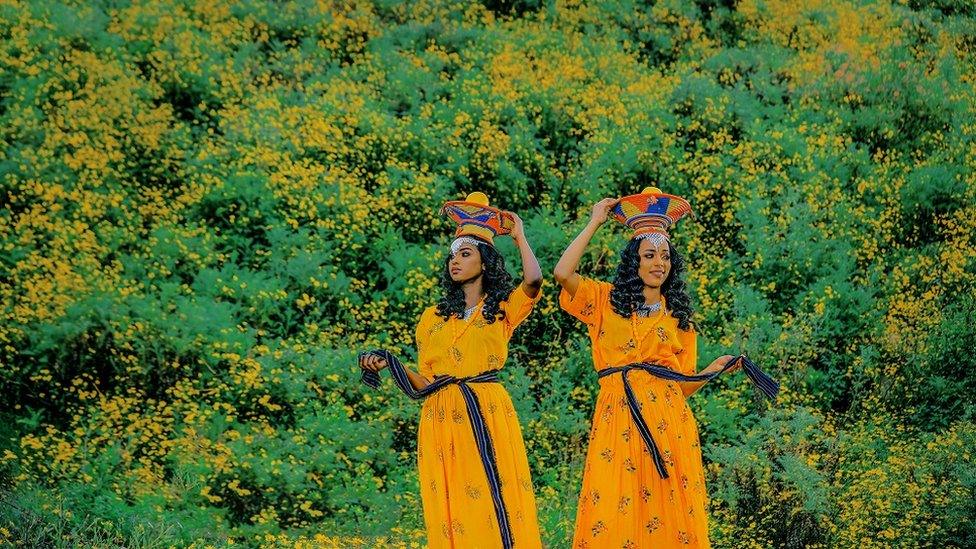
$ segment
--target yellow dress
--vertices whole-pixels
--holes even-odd
[[[573,548],[636,548],[709,547],[703,467],[697,425],[678,383],[657,378],[644,371],[631,371],[628,376],[645,420],[666,464],[668,479],[660,477],[637,429],[626,401],[622,377],[619,373],[600,378],[600,388],[593,417],[578,506]],[[643,361],[656,363],[686,374],[695,374],[697,349],[695,332],[677,329],[677,320],[668,313],[665,301],[660,311],[648,317],[622,318],[610,306],[611,284],[583,277],[574,296],[563,290],[560,295],[560,306],[587,325],[592,347],[592,357],[596,370]]]
[[[451,384],[427,397],[422,407],[418,433],[418,459],[420,487],[429,548],[493,548],[502,546],[495,509],[484,466],[480,459],[465,401],[458,385]],[[429,379],[439,375],[449,375],[460,378],[502,368],[507,358],[509,341],[516,326],[526,318],[542,293],[530,299],[520,284],[501,305],[506,314],[505,319],[488,324],[479,311],[466,320],[453,317],[446,321],[436,314],[436,306],[425,310],[416,329],[419,372]],[[534,493],[522,434],[511,399],[501,383],[473,383],[469,385],[476,395],[494,446],[502,496],[516,549],[541,548]]]

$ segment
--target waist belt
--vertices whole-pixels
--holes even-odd
[[[468,377],[438,376],[425,387],[418,390],[413,387],[402,364],[395,355],[385,350],[375,350],[360,354],[372,354],[386,360],[395,383],[399,389],[412,399],[423,399],[449,385],[458,385],[463,396],[481,461],[485,471],[504,548],[512,549],[514,542],[506,507],[503,500],[494,447],[477,396],[468,384],[475,383],[498,383],[498,369]],[[374,389],[378,388],[380,380],[379,373],[371,370],[362,369],[361,382]]]
[[[707,382],[721,374],[734,365],[736,361],[741,360],[745,372],[749,378],[767,398],[774,399],[779,389],[779,384],[765,373],[746,356],[740,355],[727,362],[720,371],[708,374],[686,375],[657,364],[641,362],[621,366],[609,367],[599,371],[597,375],[601,378],[616,374],[622,375],[626,400],[632,417],[661,478],[668,478],[664,460],[651,435],[651,431],[640,412],[639,404],[628,379],[628,373],[635,370],[647,372],[653,376],[662,379],[681,382]]]

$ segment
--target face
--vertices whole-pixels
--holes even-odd
[[[482,273],[483,269],[481,255],[476,245],[465,243],[457,251],[449,256],[448,263],[449,273],[453,281],[458,282],[470,280],[475,278]]]
[[[671,269],[671,260],[668,242],[662,242],[658,248],[650,240],[646,238],[641,241],[638,251],[640,261],[638,271],[640,277],[645,285],[654,288],[660,288],[668,277]]]

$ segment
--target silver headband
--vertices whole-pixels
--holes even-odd
[[[479,241],[473,237],[465,236],[461,236],[453,241],[450,247],[452,254],[457,253],[462,245],[469,244],[477,248]]]
[[[669,242],[668,237],[661,233],[657,232],[650,232],[648,233],[643,233],[635,237],[638,239],[647,239],[651,241],[655,248],[659,248],[663,244]]]

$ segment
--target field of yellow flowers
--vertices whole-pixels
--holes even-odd
[[[676,245],[686,254],[699,331],[700,366],[719,354],[745,352],[784,385],[777,405],[764,403],[741,377],[719,380],[691,398],[702,432],[715,547],[976,547],[976,162],[976,6],[968,0],[550,0],[417,1],[0,0],[0,545],[87,547],[422,547],[425,543],[415,467],[417,404],[392,390],[371,392],[359,384],[355,353],[381,346],[411,358],[414,322],[434,298],[452,227],[436,208],[477,189],[520,215],[547,274],[598,198],[631,194],[649,183],[689,198],[696,213],[675,231]],[[596,383],[583,330],[558,308],[556,285],[549,280],[538,308],[516,335],[504,378],[524,428],[545,542],[554,549],[569,546]],[[589,248],[581,269],[595,277],[611,277],[625,233],[608,225]],[[519,261],[507,238],[499,244],[513,272]]]

